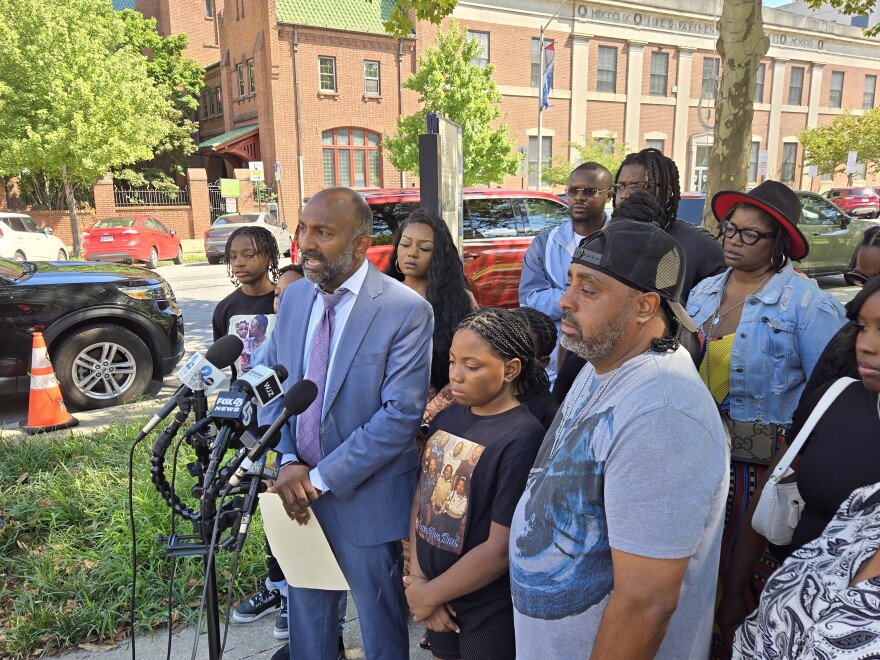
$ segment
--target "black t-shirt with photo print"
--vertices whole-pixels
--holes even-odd
[[[260,357],[264,353],[275,324],[276,316],[274,312],[274,291],[258,296],[251,296],[244,293],[239,287],[216,305],[212,318],[213,341],[227,334],[238,335],[243,341],[242,355],[231,368],[233,381],[241,374],[247,372],[255,364],[262,364]],[[254,338],[251,334],[251,325],[255,316],[265,317],[267,325],[266,337],[261,344],[255,346]]]
[[[428,447],[437,446],[444,437],[444,453],[451,454],[459,444],[461,462],[456,470],[444,470],[443,462],[435,460],[430,463],[436,466],[435,473],[429,474],[429,466],[423,465],[420,483],[420,497],[416,541],[419,566],[429,580],[446,571],[466,553],[487,540],[492,521],[508,528],[545,433],[542,426],[523,404],[499,415],[477,416],[469,408],[453,403],[435,417],[428,431]],[[483,588],[450,602],[457,614],[456,619],[463,632],[473,630],[489,617],[511,603],[508,572]],[[458,473],[476,451],[478,456],[474,466]]]

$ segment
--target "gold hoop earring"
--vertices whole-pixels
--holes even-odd
[[[399,257],[395,260],[394,264],[396,271],[402,275],[403,275],[403,272],[399,265]]]

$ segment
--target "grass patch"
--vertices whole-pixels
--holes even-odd
[[[117,640],[128,635],[131,561],[131,539],[128,518],[128,456],[131,442],[145,419],[117,425],[91,436],[74,435],[58,438],[0,436],[0,546],[0,657],[20,658],[86,642]],[[138,548],[137,633],[167,624],[167,596],[172,564],[157,536],[171,531],[171,514],[151,484],[149,468],[151,437],[139,446],[135,456],[134,501]],[[201,557],[179,558],[175,574],[173,623],[195,621],[203,583]],[[262,523],[256,516],[241,558],[234,602],[260,587],[265,577]],[[218,554],[218,580],[222,610],[232,569],[232,552]],[[193,457],[192,449],[184,444],[180,452],[177,493],[186,494],[194,481],[184,467]],[[177,533],[192,534],[191,524],[178,520]],[[166,455],[166,472],[170,481],[172,451]]]
[[[183,259],[183,263],[187,264],[192,263],[207,263],[207,259],[204,253],[184,253]]]

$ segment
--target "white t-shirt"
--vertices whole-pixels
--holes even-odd
[[[518,657],[526,659],[589,657],[613,584],[612,548],[640,556],[663,559],[690,558],[678,604],[657,657],[678,660],[705,659],[709,652],[724,513],[728,485],[729,451],[718,411],[686,351],[682,347],[673,353],[648,352],[626,361],[618,371],[599,376],[588,363],[575,381],[543,443],[511,524],[510,568]],[[581,415],[606,382],[606,388],[582,420]]]

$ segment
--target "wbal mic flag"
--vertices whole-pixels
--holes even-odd
[[[555,45],[551,43],[545,46],[544,53],[543,73],[542,80],[543,84],[542,89],[542,108],[549,108],[549,97],[552,86],[555,60]]]

